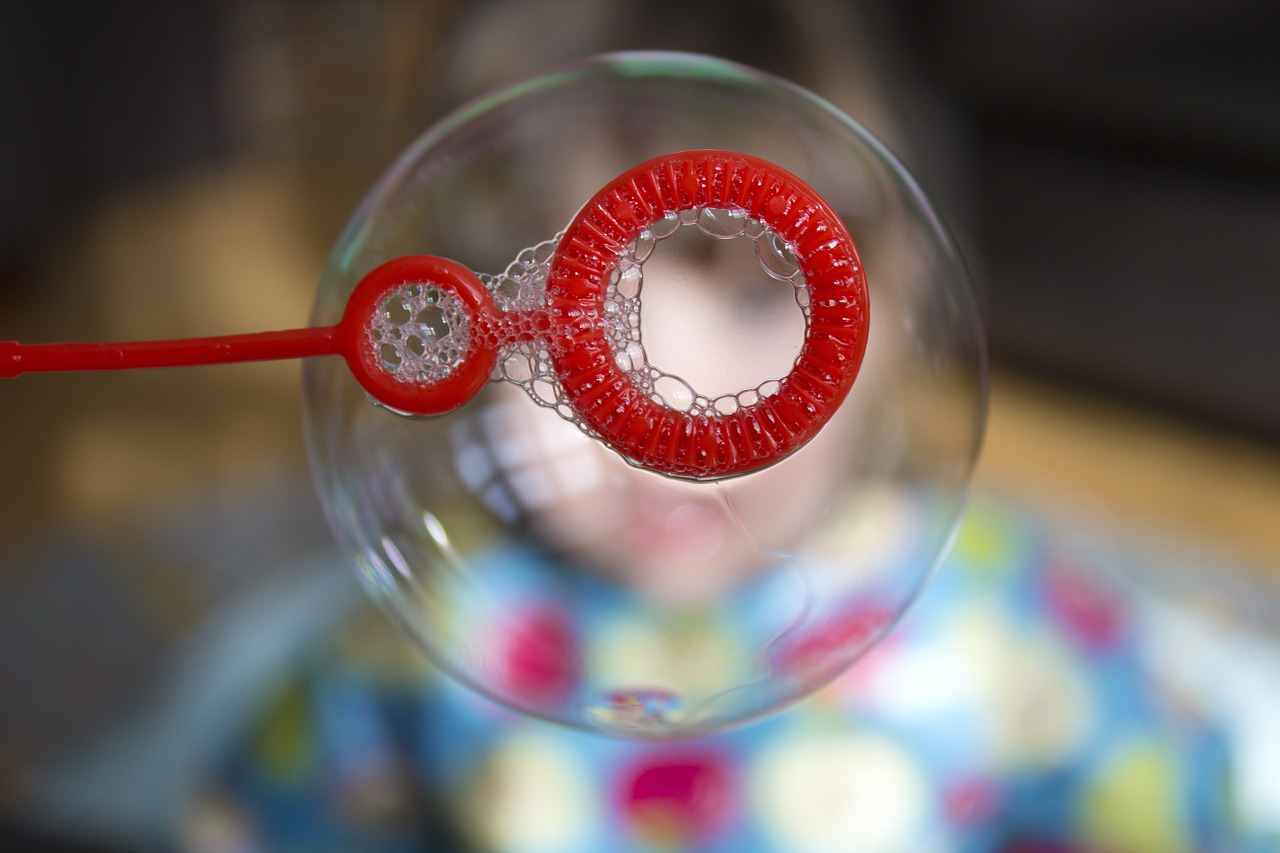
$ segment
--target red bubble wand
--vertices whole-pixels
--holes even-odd
[[[784,459],[812,438],[836,411],[853,385],[865,352],[869,317],[866,279],[857,250],[842,221],[819,195],[798,178],[760,158],[715,149],[664,155],[636,166],[607,184],[583,207],[554,246],[537,304],[501,308],[483,278],[455,261],[428,255],[399,257],[376,268],[357,284],[336,326],[178,340],[107,343],[0,344],[0,378],[26,373],[169,367],[342,355],[356,380],[375,402],[405,415],[434,416],[461,407],[498,374],[501,360],[520,347],[549,363],[555,392],[539,403],[552,406],[635,465],[677,477],[706,480],[745,474]],[[708,400],[670,402],[653,387],[659,372],[627,353],[628,336],[617,328],[618,305],[638,298],[638,278],[630,291],[618,271],[641,258],[637,246],[652,245],[656,233],[702,217],[729,224],[718,237],[743,233],[774,242],[795,272],[770,273],[794,282],[807,319],[804,341],[789,374],[754,391]]]

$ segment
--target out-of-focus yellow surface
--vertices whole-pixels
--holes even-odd
[[[1201,539],[1234,551],[1256,564],[1272,567],[1272,577],[1280,581],[1280,449],[1215,431],[1115,400],[1057,387],[1002,370],[993,377],[987,442],[978,468],[977,483],[999,486],[1036,499],[1076,505],[1122,527],[1128,523],[1150,534],[1166,530],[1174,537]]]

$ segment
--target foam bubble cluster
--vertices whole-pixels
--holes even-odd
[[[642,394],[670,410],[695,415],[730,415],[778,391],[779,378],[769,378],[753,387],[712,397],[701,393],[686,380],[651,363],[640,332],[644,265],[660,244],[683,227],[693,227],[710,238],[725,240],[745,237],[753,242],[761,268],[769,277],[792,286],[797,304],[807,320],[809,299],[804,276],[789,246],[772,230],[740,209],[706,207],[668,214],[645,229],[624,250],[610,278],[604,298],[603,321],[615,363]],[[535,402],[586,428],[565,399],[547,348],[531,335],[514,335],[518,340],[503,347],[494,376],[523,388]],[[514,315],[531,313],[544,307],[547,276],[559,236],[523,251],[501,275],[480,276],[503,314],[498,322],[522,322]]]
[[[471,319],[465,306],[457,295],[447,289],[431,283],[408,282],[388,293],[372,316],[368,333],[382,368],[400,382],[427,385],[446,379],[461,362],[471,346]]]

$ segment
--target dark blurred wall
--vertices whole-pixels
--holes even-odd
[[[1031,4],[1014,0],[919,0],[892,6],[892,16],[911,61],[952,106],[971,157],[974,235],[993,351],[1002,360],[1274,440],[1280,440],[1280,75],[1280,5],[1270,0],[1127,2],[1111,0],[1054,0]]]
[[[114,0],[105,3],[86,0],[3,0],[0,13],[0,268],[19,266],[46,247],[40,244],[85,200],[130,183],[156,177],[213,158],[222,150],[224,141],[217,115],[218,50],[215,0]]]

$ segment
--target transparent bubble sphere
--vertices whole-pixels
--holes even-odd
[[[476,272],[504,309],[537,299],[557,237],[597,190],[638,163],[673,152],[719,148],[771,161],[813,188],[845,224],[865,267],[870,317],[862,368],[842,405],[809,442],[779,462],[741,476],[700,481],[656,473],[628,461],[576,424],[537,345],[509,348],[476,398],[446,415],[411,419],[373,404],[338,359],[312,359],[305,368],[305,411],[311,457],[323,505],[366,590],[443,671],[509,708],[576,727],[627,737],[659,739],[711,732],[788,705],[830,682],[887,634],[921,590],[948,547],[961,513],[985,418],[986,367],[980,321],[964,266],[926,198],[887,150],[851,119],[795,85],[725,62],[687,55],[624,53],[573,65],[473,102],[426,131],[378,182],[336,245],[315,301],[314,324],[335,324],[360,277],[394,256],[442,255]],[[797,361],[807,331],[809,294],[787,243],[739,209],[707,207],[656,221],[629,246],[611,275],[606,331],[616,364],[664,407],[726,416],[773,393]],[[418,337],[440,341],[437,358],[412,340],[389,350],[392,361],[461,357],[448,303],[414,286],[377,334],[397,341],[412,316]]]

